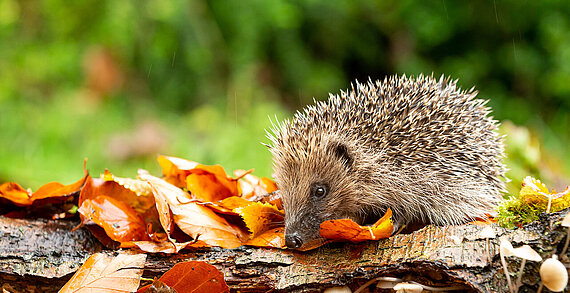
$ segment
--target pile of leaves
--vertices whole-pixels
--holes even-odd
[[[521,188],[518,195],[513,195],[499,205],[498,210],[498,222],[502,227],[512,228],[518,226],[522,226],[538,219],[539,215],[542,213],[556,212],[570,207],[570,185],[563,192],[556,192],[555,190],[549,191],[546,185],[539,180],[527,175],[523,180]]]
[[[162,168],[163,178],[156,177],[143,170],[139,171],[137,178],[120,178],[107,171],[98,178],[91,177],[87,170],[81,179],[69,186],[54,182],[46,184],[34,192],[25,189],[18,184],[11,182],[0,185],[0,203],[5,203],[0,214],[11,217],[44,217],[54,219],[71,218],[80,215],[81,223],[77,228],[85,226],[106,246],[112,248],[134,248],[145,252],[176,253],[185,248],[217,246],[230,249],[245,245],[261,247],[285,248],[284,233],[284,212],[276,185],[271,179],[252,175],[250,171],[236,170],[233,177],[228,175],[220,165],[208,166],[176,157],[158,156],[158,162]],[[321,236],[332,241],[351,241],[355,242],[388,238],[393,232],[390,211],[372,227],[363,227],[347,219],[328,221],[321,225]],[[328,242],[323,240],[318,245]]]

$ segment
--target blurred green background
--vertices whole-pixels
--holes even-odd
[[[382,78],[389,74],[449,74],[465,89],[475,85],[481,98],[489,99],[496,118],[504,122],[503,132],[507,133],[509,177],[513,179],[512,191],[524,176],[533,175],[560,189],[569,183],[570,152],[566,151],[570,136],[570,1],[377,1],[319,0],[183,1],[146,0],[128,1],[0,0],[0,181],[14,181],[34,189],[49,181],[73,182],[81,177],[83,158],[89,158],[88,167],[95,176],[107,168],[118,176],[134,177],[139,167],[160,175],[155,158],[158,153],[182,157],[206,164],[222,164],[227,170],[255,168],[258,176],[271,176],[270,153],[260,142],[267,142],[264,131],[270,124],[269,118],[283,119],[315,98],[321,99],[348,87],[351,81]]]

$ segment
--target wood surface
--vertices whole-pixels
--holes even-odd
[[[188,260],[203,260],[215,266],[224,273],[226,281],[233,292],[318,292],[324,288],[346,284],[354,290],[375,277],[395,277],[432,286],[460,286],[464,292],[507,292],[506,282],[499,258],[499,238],[506,237],[516,247],[523,244],[529,244],[545,258],[561,251],[566,235],[566,228],[558,225],[565,212],[560,212],[543,216],[539,221],[522,228],[511,230],[493,226],[497,236],[494,240],[480,237],[481,226],[471,224],[445,227],[428,226],[409,234],[400,234],[384,240],[359,244],[335,243],[307,252],[300,252],[288,250],[242,247],[232,250],[216,248],[196,250],[186,250],[174,255],[150,254],[145,265],[145,277],[159,276],[178,262]],[[57,292],[91,254],[102,251],[112,254],[117,251],[107,249],[85,228],[70,232],[79,223],[67,220],[25,220],[0,217],[0,281],[3,287],[11,292]],[[533,292],[539,287],[538,263],[528,261],[525,268],[522,287],[519,292]],[[518,273],[520,259],[508,258],[509,272]],[[366,292],[376,292],[372,285]]]

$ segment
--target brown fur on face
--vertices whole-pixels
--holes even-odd
[[[291,152],[289,156],[281,161],[276,159],[274,176],[279,184],[286,216],[286,235],[296,233],[305,246],[319,240],[319,227],[322,222],[334,219],[349,218],[361,223],[363,215],[358,185],[360,181],[355,177],[359,174],[355,167],[354,154],[350,154],[346,145],[337,138],[323,135],[319,137],[313,137],[314,141],[306,142],[320,144],[320,148],[308,148],[300,152]],[[326,192],[325,196],[317,196],[314,191],[319,187],[325,188]]]

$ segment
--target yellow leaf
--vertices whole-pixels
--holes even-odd
[[[87,260],[59,292],[61,293],[74,292],[96,293],[103,292],[132,292],[136,291],[140,283],[140,278],[142,275],[146,258],[146,254],[120,254],[116,257],[112,257],[102,253],[96,253],[87,259]]]

